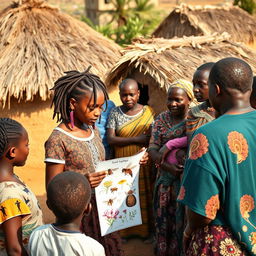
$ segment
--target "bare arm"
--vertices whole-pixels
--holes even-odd
[[[194,212],[190,209],[187,207],[186,206],[186,210],[187,224],[184,232],[183,239],[183,243],[184,253],[188,249],[189,243],[191,240],[191,236],[193,232],[199,228],[203,227],[209,224],[212,220],[208,218],[198,214]]]
[[[46,163],[46,176],[45,180],[46,186],[46,188],[48,184],[51,180],[53,178],[58,174],[63,172],[64,170],[64,164],[52,163]]]
[[[142,134],[138,136],[134,137],[122,137],[116,136],[115,130],[113,128],[109,128],[108,127],[107,132],[108,143],[113,146],[124,146],[132,144],[147,145],[149,142],[149,136],[145,135],[147,134]]]
[[[64,170],[64,164],[46,163],[46,189],[48,184],[51,180],[53,178],[58,174],[63,172]],[[107,173],[106,171],[102,171],[100,172],[96,172],[87,174],[86,176],[92,188],[97,187],[106,175]]]
[[[2,228],[5,236],[6,250],[7,254],[10,256],[28,256],[27,252],[23,246],[22,241],[22,218],[21,216],[17,216],[8,220],[3,223],[2,224]]]
[[[184,166],[176,164],[172,164],[165,161],[165,163],[164,161],[161,165],[161,169],[163,169],[165,171],[169,172],[173,175],[177,177],[178,177],[183,173],[184,167]]]
[[[150,157],[155,164],[158,165],[160,164],[162,159],[162,155],[160,154],[158,149],[153,148],[149,148],[149,153]]]

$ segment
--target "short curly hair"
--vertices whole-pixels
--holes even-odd
[[[54,177],[49,183],[47,187],[47,202],[50,208],[58,219],[66,223],[70,222],[78,217],[83,213],[87,206],[90,200],[91,196],[91,190],[90,185],[86,177],[81,174],[74,172],[70,171],[66,171],[59,174]]]

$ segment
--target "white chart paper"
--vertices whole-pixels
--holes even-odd
[[[140,167],[139,163],[145,151],[130,157],[119,158],[100,162],[96,167],[96,171],[108,170],[108,175],[103,180],[99,186],[95,189],[98,213],[101,231],[102,236],[106,235],[115,231],[142,224],[139,196],[139,171]]]

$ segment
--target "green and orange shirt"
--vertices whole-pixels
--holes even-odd
[[[43,224],[42,221],[42,212],[40,208],[37,200],[35,196],[31,190],[26,186],[22,184],[15,182],[7,181],[5,182],[0,182],[0,255],[7,255],[5,248],[5,237],[2,228],[2,223],[11,219],[12,218],[20,216],[22,217],[22,240],[25,247],[27,246],[31,232],[37,227]]]
[[[256,111],[246,113],[240,114],[224,115],[213,121],[199,128],[195,133],[191,142],[188,155],[188,159],[186,163],[182,185],[178,196],[178,200],[189,207],[193,211],[212,220],[211,224],[229,226],[240,243],[244,245],[249,254],[256,255],[256,210],[255,206],[256,194]]]

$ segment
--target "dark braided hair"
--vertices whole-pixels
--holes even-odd
[[[51,106],[54,105],[54,109],[53,120],[57,115],[57,122],[62,121],[66,122],[70,121],[69,113],[70,111],[69,100],[72,98],[79,100],[79,97],[89,91],[93,91],[93,97],[95,105],[97,101],[97,91],[100,90],[104,93],[105,101],[109,98],[106,88],[104,84],[98,76],[89,72],[91,65],[86,71],[82,72],[76,71],[77,70],[69,71],[65,72],[65,76],[61,77],[54,83],[54,87],[50,90],[54,90],[54,95],[53,100]]]
[[[0,158],[4,156],[3,155],[7,149],[10,145],[10,144],[15,142],[23,135],[24,129],[22,125],[18,122],[12,119],[8,118],[0,118]]]

